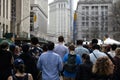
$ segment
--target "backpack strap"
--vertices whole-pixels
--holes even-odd
[[[97,57],[93,51],[93,54],[97,60]]]
[[[27,72],[23,79],[24,80],[28,80],[28,74]]]
[[[18,80],[15,75],[12,75],[13,80]]]

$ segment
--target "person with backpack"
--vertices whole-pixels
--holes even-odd
[[[18,57],[20,58],[24,61],[25,69],[26,74],[27,73],[31,73],[33,77],[34,80],[38,80],[37,76],[38,76],[39,71],[38,71],[36,63],[34,58],[29,55],[30,54],[29,50],[30,46],[29,45],[25,43],[25,45],[24,43],[22,47],[23,53]]]
[[[73,44],[69,46],[69,53],[65,54],[64,58],[63,59],[64,66],[63,69],[64,67],[63,76],[64,74],[63,80],[75,80],[77,69],[78,66],[80,66],[78,65],[82,63],[81,59],[78,53],[77,55],[74,50],[75,50],[75,46]]]
[[[37,37],[33,37],[32,36],[31,41],[30,54],[35,60],[36,64],[39,57],[43,51],[42,48],[41,49],[39,45],[38,47],[39,43],[38,45],[39,41]]]
[[[25,73],[25,67],[24,63],[22,59],[19,58],[15,60],[13,64],[14,64],[14,68],[16,73],[11,75],[11,76],[8,77],[8,80],[33,80],[33,78],[31,74],[29,73]]]

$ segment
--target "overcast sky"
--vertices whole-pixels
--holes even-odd
[[[78,0],[74,0],[74,6],[73,7],[75,11],[77,4]],[[55,0],[48,0],[48,3],[50,3]]]

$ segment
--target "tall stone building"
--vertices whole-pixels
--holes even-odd
[[[10,27],[11,13],[11,0],[0,0],[0,38],[2,38],[5,33],[9,33],[10,31]]]
[[[48,19],[48,0],[31,0],[31,4],[30,5],[31,9],[30,16],[31,14],[30,18],[31,16],[30,23],[30,27],[31,35],[42,38],[46,39],[47,37],[47,33]]]
[[[49,9],[50,7],[49,14],[49,20],[48,35],[52,36],[49,38],[52,42],[53,40],[56,44],[57,40],[57,37],[61,35],[64,36],[66,42],[71,41],[69,40],[70,38],[70,12],[69,1],[67,0],[54,0],[53,2],[49,4]]]
[[[109,33],[109,28],[111,25],[109,19],[110,21],[110,17],[109,16],[111,11],[112,1],[113,0],[79,0],[77,7],[76,13],[77,15],[76,29],[77,31],[77,39],[92,40],[90,39],[96,38],[103,39],[104,35]]]
[[[18,36],[16,37],[21,37],[28,38],[30,34],[30,0],[12,0],[11,5],[11,32],[16,34]]]

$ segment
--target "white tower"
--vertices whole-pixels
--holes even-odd
[[[68,0],[54,0],[54,2],[50,3],[49,6],[50,9],[49,14],[49,23],[48,34],[52,36],[51,41],[57,42],[57,37],[61,35],[64,36],[66,42],[68,42],[70,39],[70,13],[69,4]]]

